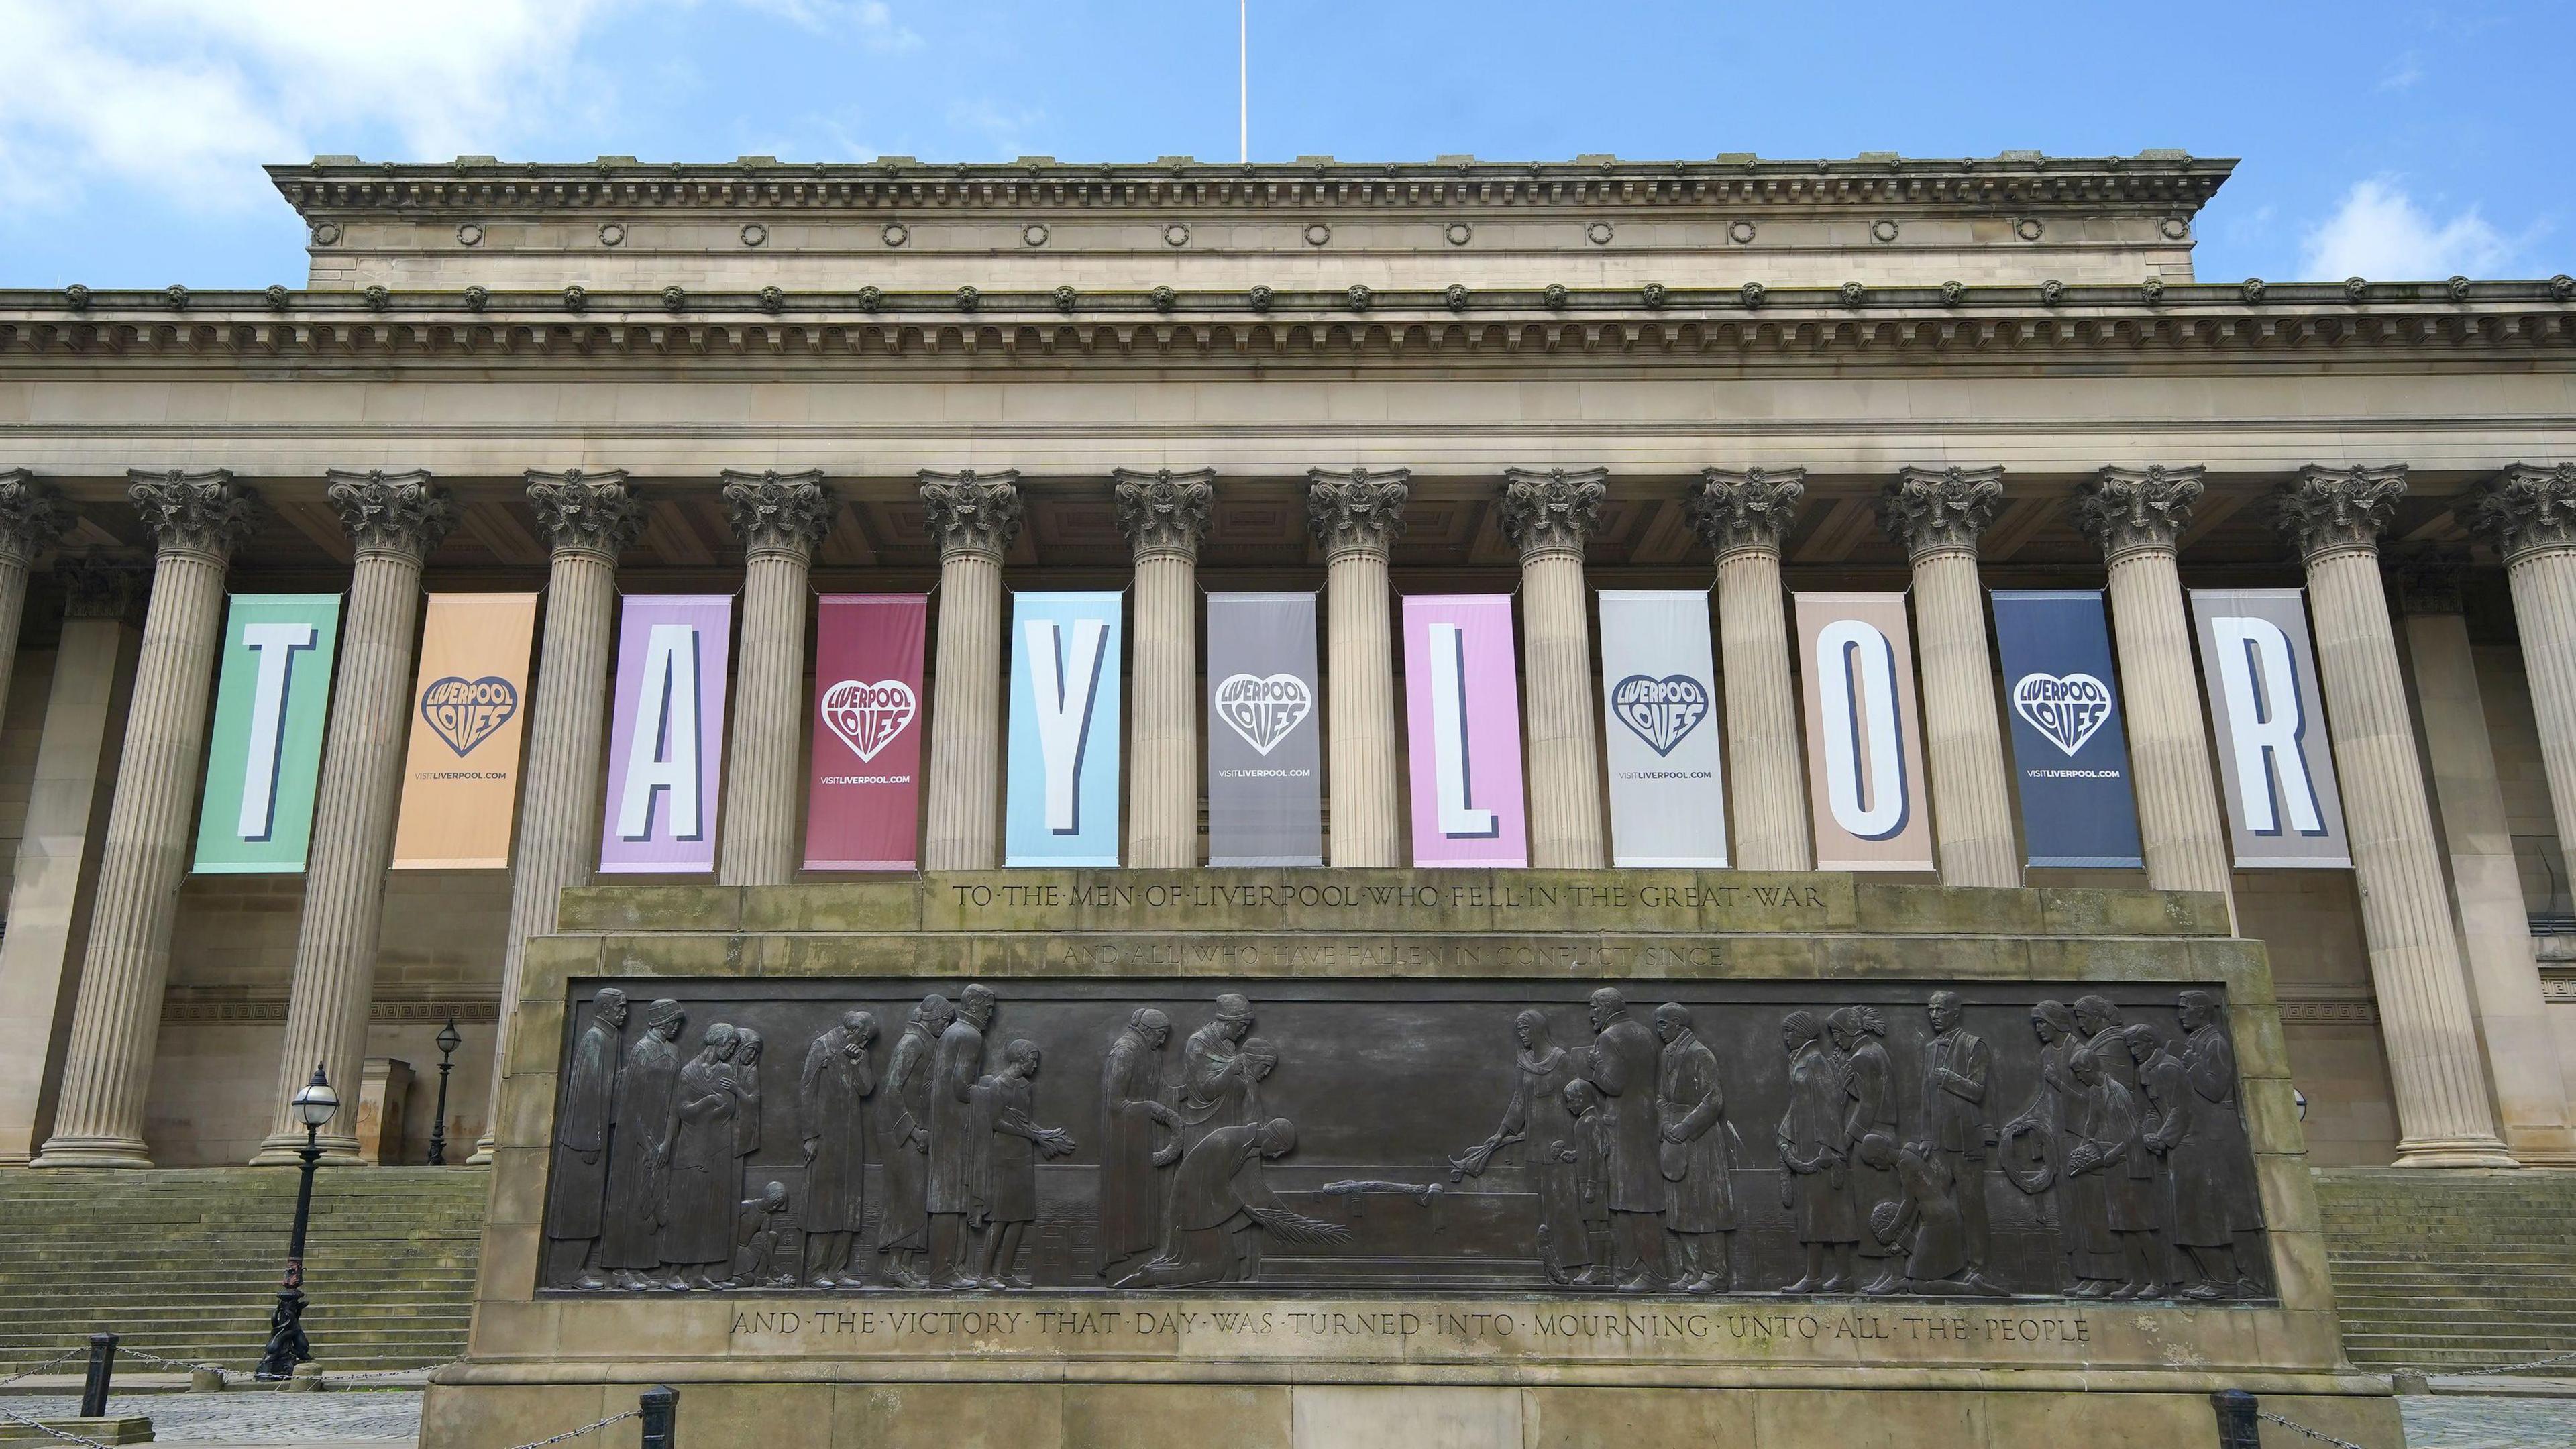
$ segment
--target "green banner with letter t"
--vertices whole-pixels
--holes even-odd
[[[200,873],[301,873],[305,868],[337,639],[340,595],[237,595],[230,598],[193,869]]]

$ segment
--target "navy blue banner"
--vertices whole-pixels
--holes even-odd
[[[2100,591],[1994,591],[1992,599],[2009,711],[2027,858],[2032,867],[2142,867],[2143,859],[2103,597]]]

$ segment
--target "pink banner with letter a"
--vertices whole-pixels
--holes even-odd
[[[1428,867],[1526,867],[1527,859],[1519,697],[1510,595],[1410,596],[1402,602],[1414,864]]]

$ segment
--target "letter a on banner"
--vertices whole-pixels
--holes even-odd
[[[1208,809],[1211,866],[1313,866],[1322,864],[1321,793],[1315,596],[1310,593],[1248,593],[1208,595]]]
[[[1008,788],[1005,815],[1006,866],[1113,866],[1118,865],[1122,595],[1117,593],[1017,593],[1011,644]]]
[[[623,599],[600,870],[609,873],[707,873],[714,869],[719,773],[727,687],[732,599],[728,596],[636,596]]]
[[[1704,592],[1633,592],[1602,590],[1599,599],[1613,860],[1618,867],[1725,867],[1727,863],[1725,807],[1708,598]]]
[[[427,603],[392,867],[403,869],[502,869],[509,865],[531,647],[538,595],[522,594],[432,594]]]
[[[922,684],[927,608],[926,595],[826,595],[819,600],[816,689],[805,870],[911,870],[917,863]]]
[[[1518,686],[1509,595],[1406,597],[1402,606],[1414,863],[1426,867],[1524,867],[1527,863]]]
[[[2302,590],[2193,590],[2191,599],[2207,697],[2226,798],[2232,850],[2237,867],[2337,868],[2350,866],[2349,848],[2329,746]]]
[[[2144,864],[2102,593],[2077,591],[1994,591],[1991,596],[2012,723],[2013,748],[2029,866],[2140,868]]]
[[[193,870],[200,873],[296,873],[304,871],[335,655],[340,596],[319,595],[235,595],[229,607]]]
[[[1930,870],[1934,865],[1929,824],[1924,807],[1924,772],[1904,596],[1900,594],[1797,594],[1795,600],[1806,687],[1804,710],[1818,869],[1832,870]]]

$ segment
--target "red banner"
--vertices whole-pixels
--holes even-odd
[[[921,741],[929,720],[921,702],[928,598],[923,595],[825,595],[819,601],[814,723],[805,870],[912,870],[917,864]]]

